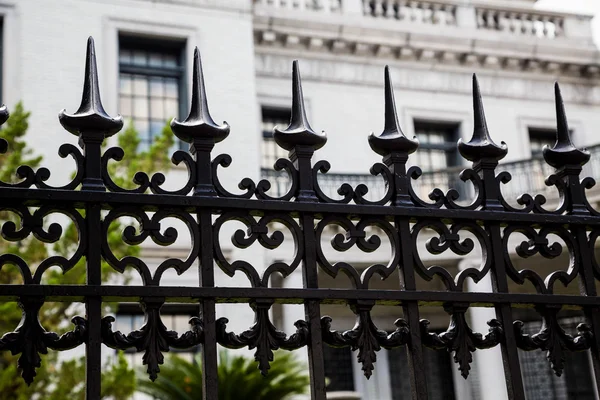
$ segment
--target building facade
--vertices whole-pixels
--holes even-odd
[[[383,66],[390,65],[400,122],[407,137],[417,136],[421,146],[410,162],[424,169],[416,185],[423,200],[433,188],[455,188],[465,202],[473,195],[471,187],[457,176],[466,163],[456,152],[456,140],[469,138],[473,130],[471,76],[476,71],[482,90],[488,123],[493,139],[505,141],[510,150],[502,165],[514,176],[505,186],[505,196],[515,200],[521,192],[546,194],[549,206],[558,202],[556,191],[545,186],[544,179],[550,171],[540,158],[541,147],[554,143],[555,127],[553,81],[560,81],[575,144],[590,148],[593,160],[586,166],[588,175],[600,175],[600,142],[595,131],[600,124],[600,53],[593,42],[589,16],[537,10],[532,0],[19,0],[0,0],[2,46],[1,95],[9,109],[19,100],[32,112],[28,140],[50,169],[72,169],[71,163],[58,157],[56,142],[77,140],[59,129],[56,113],[63,108],[72,111],[79,103],[86,37],[95,37],[103,104],[110,115],[120,114],[139,131],[142,146],[148,146],[170,118],[184,118],[189,106],[192,54],[196,45],[201,51],[211,112],[216,120],[226,120],[233,128],[226,148],[219,149],[231,155],[234,162],[219,175],[232,193],[244,177],[270,179],[272,193],[286,191],[286,175],[273,170],[274,161],[288,155],[273,142],[272,128],[288,124],[290,110],[292,60],[299,58],[308,115],[313,128],[327,132],[329,142],[316,156],[329,161],[332,169],[319,180],[328,195],[335,198],[342,183],[370,183],[372,199],[384,190],[382,179],[368,174],[370,166],[380,160],[368,148],[367,135],[383,128]],[[381,351],[374,375],[367,382],[349,349],[328,349],[327,369],[332,397],[368,400],[397,400],[409,398],[404,350]],[[436,399],[506,399],[499,349],[476,352],[471,378],[463,380],[449,354],[427,350],[431,396]],[[586,353],[575,357],[561,379],[553,376],[542,354],[521,354],[525,381],[531,399],[594,399],[589,373],[578,366],[587,362]],[[289,239],[273,251],[255,245],[247,249],[236,248],[229,238],[241,226],[230,225],[222,229],[222,253],[227,260],[250,260],[255,267],[290,261],[294,250]],[[330,251],[329,262],[346,262],[358,269],[390,260],[383,234],[381,247],[373,253]],[[170,257],[187,258],[190,239],[182,235],[175,245],[163,248],[151,243],[143,246],[144,256],[157,264]],[[302,305],[274,306],[272,318],[278,327],[291,333],[294,321],[304,318]],[[477,251],[465,257],[447,252],[422,261],[459,270],[477,265]],[[240,333],[253,323],[245,306],[227,305],[217,311],[230,319],[229,329]],[[137,305],[122,305],[116,326],[128,332],[142,323]],[[335,316],[335,329],[351,329],[355,317],[345,306],[327,305],[322,312]],[[372,313],[379,328],[393,330],[393,321],[402,315],[398,307],[376,307]],[[189,306],[164,309],[174,328],[182,326],[198,309]],[[182,276],[166,272],[162,285],[198,285],[197,273],[192,268]],[[446,330],[448,317],[440,307],[425,307],[422,314],[432,321],[432,329]],[[471,325],[478,333],[487,331],[486,322],[495,312],[482,307],[471,311]],[[175,165],[166,177],[165,187],[175,188],[188,177],[186,169]],[[246,277],[238,273],[232,278],[221,274],[217,286],[250,286]],[[299,269],[288,278],[271,281],[272,286],[303,287]],[[341,275],[334,279],[324,274],[319,286],[335,288],[351,284]],[[537,329],[535,316],[524,310],[522,316],[533,333]],[[344,231],[342,227],[328,227],[323,242]],[[381,282],[381,289],[397,289],[398,278]],[[471,285],[471,290],[491,290],[488,284]],[[425,232],[419,243],[433,237],[434,232]],[[520,261],[524,264],[540,262],[534,258]],[[559,265],[567,256],[552,261]]]

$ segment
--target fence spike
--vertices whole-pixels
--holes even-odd
[[[273,132],[273,136],[278,145],[284,149],[290,151],[297,146],[307,146],[311,147],[315,150],[319,149],[325,145],[327,138],[324,132],[320,133],[315,132],[310,125],[306,115],[300,74],[299,70],[298,61],[294,59],[292,73],[292,101],[291,118],[289,126],[284,131],[275,126]]]
[[[174,118],[171,122],[171,128],[174,134],[180,139],[191,144],[194,140],[209,140],[216,144],[224,139],[229,135],[230,127],[225,121],[221,126],[217,124],[210,115],[206,93],[200,53],[197,46],[194,51],[193,68],[193,72],[192,95],[190,111],[186,119],[181,122]]]
[[[590,157],[590,153],[586,150],[580,150],[575,147],[571,140],[564,104],[558,82],[555,82],[554,88],[555,90],[555,101],[557,124],[557,138],[556,142],[552,148],[546,145],[543,150],[543,154],[544,158],[548,164],[558,169],[568,165],[583,165],[589,161]]]
[[[479,84],[475,73],[473,75],[473,100],[474,122],[474,129],[472,137],[469,142],[463,142],[461,138],[458,141],[458,149],[462,156],[468,160],[474,162],[478,162],[485,159],[497,161],[505,157],[508,151],[506,143],[502,141],[499,146],[491,139],[487,126],[483,104]]]
[[[417,150],[419,143],[416,137],[410,139],[404,135],[398,120],[392,83],[390,73],[389,66],[386,65],[384,71],[384,80],[385,86],[384,90],[385,100],[385,119],[383,132],[377,137],[373,132],[369,135],[368,139],[370,147],[378,154],[385,156],[395,152],[411,154]]]
[[[114,118],[110,117],[104,109],[101,100],[98,81],[98,77],[94,41],[90,35],[87,45],[86,61],[82,99],[79,109],[73,114],[67,114],[64,108],[59,114],[59,120],[61,124],[66,130],[75,135],[80,135],[88,133],[93,135],[102,134],[104,138],[112,136],[122,128],[123,124],[123,118],[119,115]]]

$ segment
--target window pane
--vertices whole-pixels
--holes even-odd
[[[127,74],[121,74],[120,79],[120,93],[123,94],[131,94],[132,92],[132,85],[131,76]]]
[[[173,99],[167,99],[165,100],[164,101],[164,120],[169,119],[181,117],[179,111],[180,107],[178,101]]]
[[[134,79],[133,84],[133,93],[138,96],[147,96],[148,94],[148,83],[146,79],[142,77],[138,76],[137,75]]]
[[[132,57],[133,64],[138,65],[146,65],[147,61],[147,55],[144,51],[133,51],[133,59]]]
[[[132,101],[130,97],[128,96],[121,96],[119,102],[119,104],[120,114],[124,116],[131,116],[132,114],[132,107],[131,105]]]
[[[149,116],[148,113],[148,104],[145,98],[136,97],[133,101],[134,106],[133,109],[133,115],[138,118],[146,118]]]
[[[164,114],[164,105],[162,99],[158,98],[151,98],[150,101],[150,117],[153,119],[158,119],[162,120],[166,118]]]
[[[150,81],[150,96],[155,97],[162,97],[163,95],[163,86],[162,79],[158,78],[151,78]]]
[[[173,79],[165,79],[165,96],[171,98],[177,98],[179,97],[179,93],[177,80]]]
[[[174,68],[172,67],[177,67],[179,63],[177,57],[174,55],[169,54],[165,54],[164,57],[164,66]]]
[[[162,65],[162,55],[159,53],[150,53],[149,56],[149,65],[152,67],[161,67]]]
[[[131,62],[132,56],[131,51],[122,49],[119,52],[119,62],[121,63],[130,64]]]

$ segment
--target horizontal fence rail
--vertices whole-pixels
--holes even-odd
[[[0,285],[0,302],[17,302],[23,311],[20,325],[0,338],[0,349],[20,356],[18,364],[25,382],[31,383],[47,349],[60,351],[84,345],[86,349],[86,397],[93,400],[101,399],[101,346],[143,352],[149,378],[156,379],[167,350],[201,346],[203,373],[203,399],[218,399],[217,346],[254,349],[258,368],[266,376],[275,349],[308,349],[312,400],[325,400],[324,345],[356,349],[366,377],[376,372],[377,351],[399,347],[407,350],[412,399],[428,399],[423,347],[452,352],[463,377],[468,377],[474,350],[501,347],[509,398],[525,400],[518,350],[544,350],[557,376],[563,372],[566,352],[590,351],[597,386],[600,376],[599,340],[600,316],[596,289],[600,272],[594,249],[600,233],[600,214],[585,196],[596,182],[581,175],[590,158],[590,152],[573,147],[559,87],[555,85],[557,130],[556,144],[543,150],[544,163],[536,159],[524,164],[497,165],[509,151],[504,143],[496,144],[489,135],[477,78],[473,77],[474,133],[469,141],[458,140],[458,152],[473,165],[460,172],[451,170],[437,178],[409,164],[409,156],[419,149],[419,141],[404,135],[398,122],[389,68],[384,73],[385,119],[382,134],[368,136],[368,144],[383,160],[371,167],[371,177],[363,181],[346,174],[328,178],[329,162],[314,160],[314,153],[326,144],[327,136],[312,129],[305,112],[298,62],[293,62],[291,122],[287,128],[276,127],[272,135],[279,146],[289,152],[289,158],[278,160],[266,178],[257,182],[241,178],[239,194],[229,192],[219,178],[220,170],[234,162],[229,155],[212,155],[213,146],[229,137],[230,126],[216,123],[209,113],[199,52],[195,49],[191,109],[187,119],[171,121],[172,134],[190,145],[189,151],[175,151],[171,160],[188,168],[188,180],[179,189],[164,189],[165,175],[137,172],[133,188],[120,187],[107,167],[128,157],[119,147],[103,148],[104,141],[122,130],[123,119],[110,117],[101,105],[93,40],[89,38],[82,101],[76,113],[61,112],[58,118],[64,129],[78,137],[81,150],[67,143],[59,147],[59,155],[74,159],[76,171],[70,182],[59,188],[47,184],[51,171],[23,166],[16,171],[20,181],[13,183],[0,182],[3,249],[0,265],[4,273],[9,265],[19,271],[23,284]],[[127,222],[119,240],[128,245],[141,245],[147,238],[166,248],[177,242],[177,230],[168,226],[167,219],[176,219],[185,225],[191,239],[188,257],[169,257],[154,269],[140,256],[114,254],[109,238],[111,226],[124,218]],[[290,261],[259,265],[225,256],[220,237],[224,225],[232,220],[247,227],[232,234],[232,245],[241,249],[257,246],[270,251],[280,248],[284,242],[293,243]],[[52,254],[38,264],[7,250],[9,246],[28,238],[49,244],[61,243],[66,233],[54,219],[68,217],[77,232],[77,245],[70,257]],[[48,301],[85,303],[86,315],[73,318],[74,329],[62,335],[46,331],[39,310]],[[131,332],[114,331],[112,315],[103,315],[103,303],[113,301],[140,302],[145,315],[145,325]],[[392,248],[387,261],[360,268],[348,262],[331,262],[324,247],[325,239],[339,253],[355,248],[367,254],[379,249],[384,241]],[[159,312],[165,302],[199,303],[200,314],[192,318],[187,332],[168,331]],[[256,322],[244,332],[229,331],[227,318],[216,314],[216,303],[248,303]],[[306,318],[295,323],[296,331],[289,335],[275,328],[269,313],[275,303],[302,304]],[[355,326],[342,332],[332,329],[332,318],[321,314],[322,304],[346,304],[356,316]],[[86,264],[86,284],[54,285],[42,280],[49,267],[59,267],[66,277],[79,261]],[[518,267],[516,261],[535,256],[550,259],[568,255],[569,267],[546,274]],[[375,305],[401,306],[403,318],[397,319],[392,333],[378,329],[370,313]],[[474,257],[477,266],[457,272],[425,261],[426,253]],[[486,332],[473,332],[465,314],[474,306],[494,307],[496,315]],[[441,306],[448,315],[448,329],[436,334],[420,316],[420,306]],[[181,274],[191,269],[198,270],[199,287],[177,287],[162,284],[161,279],[170,268]],[[512,316],[516,306],[532,307],[543,323],[537,334],[524,333],[523,323]],[[501,188],[535,169],[548,174],[543,184],[518,184],[535,191],[515,194]],[[102,284],[103,265],[117,272],[139,274],[142,285]],[[584,312],[575,335],[568,335],[558,322],[560,309],[578,308]],[[284,279],[297,270],[302,272],[303,288],[272,287],[270,280],[276,273]],[[240,272],[251,287],[216,287],[216,269],[231,277]],[[319,275],[335,276],[346,275],[349,283],[346,289],[319,288]],[[373,279],[389,279],[395,271],[400,277],[394,290],[370,290]],[[493,292],[468,292],[467,283],[490,279]],[[579,294],[554,294],[556,288],[579,282]],[[425,290],[418,287],[418,280],[442,282],[442,290]],[[545,197],[547,187],[556,192],[561,201],[552,208]],[[513,293],[509,287],[532,285],[536,293]],[[428,235],[425,251],[418,247],[419,236]],[[469,182],[469,189],[452,189],[458,181]],[[8,110],[0,108],[1,124],[9,120]],[[0,151],[8,152],[8,142],[1,140]],[[288,175],[279,183],[274,171]]]

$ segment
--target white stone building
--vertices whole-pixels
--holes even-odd
[[[553,81],[560,81],[575,145],[591,147],[592,159],[587,171],[600,176],[598,127],[600,123],[600,53],[593,43],[589,16],[536,10],[534,0],[45,0],[0,0],[2,46],[1,97],[10,109],[20,99],[32,113],[28,137],[35,151],[44,156],[44,164],[54,171],[72,168],[71,162],[57,157],[58,144],[77,139],[61,129],[56,116],[60,109],[75,110],[80,100],[86,37],[95,37],[104,109],[133,122],[147,144],[170,117],[185,117],[188,108],[193,47],[201,49],[211,113],[217,121],[225,120],[233,127],[229,138],[217,146],[214,153],[227,152],[234,163],[219,174],[232,192],[242,178],[270,177],[277,191],[285,182],[268,171],[276,158],[287,154],[276,147],[269,134],[274,124],[286,124],[291,102],[291,63],[299,58],[308,113],[313,128],[326,131],[329,143],[314,156],[331,162],[330,177],[321,179],[332,198],[342,182],[377,184],[379,178],[367,176],[370,166],[380,159],[367,145],[367,135],[383,127],[383,67],[390,65],[400,122],[407,137],[417,136],[422,145],[413,161],[425,170],[420,188],[423,199],[435,185],[445,190],[457,183],[458,170],[465,165],[454,145],[458,138],[468,139],[472,133],[471,74],[476,71],[483,93],[488,125],[493,139],[507,143],[510,153],[503,162],[514,178],[506,187],[507,197],[522,192],[544,192],[543,178],[547,172],[539,161],[527,161],[538,156],[543,145],[553,143],[554,115]],[[499,352],[492,350],[476,352],[472,378],[464,382],[446,353],[432,355],[431,399],[506,399]],[[373,378],[367,382],[348,351],[331,351],[328,370],[332,373],[332,390],[350,392],[362,400],[404,400],[408,383],[403,378],[401,353],[381,351]],[[592,386],[570,378],[568,370],[561,380],[549,377],[541,355],[523,368],[531,397],[536,391],[534,384],[542,379],[546,399],[593,398]],[[223,249],[229,260],[244,259],[261,268],[277,260],[290,259],[293,250],[288,242],[271,252],[256,245],[247,250],[236,249],[223,234]],[[144,246],[144,256],[158,263],[169,256],[187,257],[189,240],[184,234],[174,247]],[[252,324],[247,306],[223,305],[217,313],[230,319],[229,329],[240,333]],[[358,268],[386,260],[385,242],[377,253],[331,253],[332,261],[350,261]],[[302,306],[275,306],[272,317],[277,326],[291,333],[295,320],[304,318]],[[142,317],[135,305],[123,305],[116,325],[125,332],[138,326]],[[323,312],[333,316],[335,329],[350,329],[354,315],[343,306],[323,306]],[[382,329],[391,329],[400,307],[383,307],[374,309],[375,323]],[[173,272],[165,274],[163,285],[198,285],[197,273],[192,267],[182,279]],[[446,254],[429,260],[457,270],[472,264],[471,259]],[[471,310],[473,330],[486,332],[485,321],[495,314],[487,309]],[[441,309],[422,311],[436,329],[445,329],[449,320]],[[176,166],[167,176],[166,186],[175,187],[186,179],[186,170]],[[196,312],[193,306],[171,320],[175,330],[186,330],[187,315]],[[245,277],[220,275],[218,285],[250,285]],[[276,285],[302,287],[300,270]],[[350,284],[346,280],[322,277],[325,288]],[[388,279],[381,287],[394,288],[398,280]],[[548,191],[549,204],[556,201],[556,192]],[[53,173],[54,184],[61,181],[60,174]],[[468,198],[467,185],[459,191]]]

